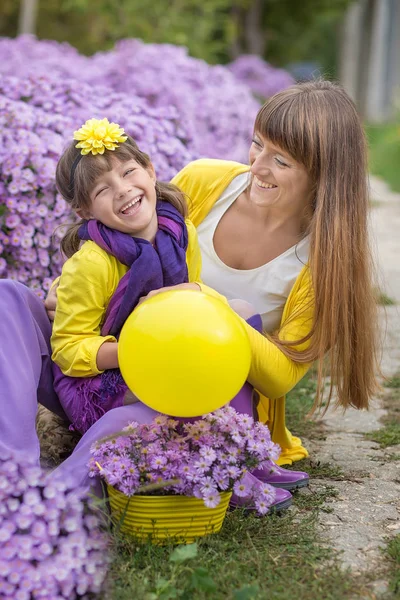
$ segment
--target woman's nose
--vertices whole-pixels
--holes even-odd
[[[263,155],[264,154],[260,154],[256,156],[251,164],[251,169],[250,169],[253,175],[259,173],[257,174],[264,173],[270,173],[271,169],[270,161],[268,160],[267,156]]]

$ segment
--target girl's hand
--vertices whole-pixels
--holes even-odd
[[[169,286],[161,288],[157,290],[153,290],[146,296],[141,297],[138,303],[138,305],[152,297],[161,293],[178,290],[188,290],[201,291],[200,285],[196,283],[184,283],[174,286]]]
[[[56,305],[57,305],[57,293],[58,283],[55,283],[49,291],[47,296],[45,300],[45,307],[48,317],[51,322],[54,321]]]

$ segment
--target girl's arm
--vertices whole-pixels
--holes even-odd
[[[112,343],[104,342],[100,347],[97,353],[96,362],[98,370],[102,372],[103,370],[118,368],[119,364],[118,359],[118,343]]]
[[[119,273],[117,269],[111,267],[111,258],[103,251],[91,242],[86,242],[79,251],[64,263],[61,279],[57,292],[58,300],[51,342],[53,353],[52,358],[66,375],[77,377],[89,377],[99,374],[106,364],[117,366],[116,362],[117,344],[114,336],[101,336],[101,326],[107,306],[113,291],[123,273]],[[103,345],[108,348],[101,350],[98,363],[98,352]]]

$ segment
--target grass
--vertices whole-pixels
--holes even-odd
[[[222,531],[219,535],[201,539],[198,543],[192,557],[181,562],[173,560],[173,547],[154,547],[149,544],[140,545],[122,538],[115,538],[115,556],[110,577],[114,583],[111,597],[115,600],[129,600],[133,597],[145,600],[177,598],[199,600],[207,599],[218,600],[260,600],[264,599],[299,600],[340,600],[353,597],[362,589],[348,571],[343,572],[333,551],[320,542],[316,533],[318,509],[332,498],[332,489],[328,486],[321,492],[298,495],[296,503],[299,512],[290,512],[281,517],[272,515],[261,519],[238,510],[227,514]]]
[[[370,169],[372,173],[384,179],[395,192],[400,192],[400,170],[398,166],[400,163],[400,122],[393,122],[385,124],[370,124],[366,126],[366,131],[369,144],[369,157]]]
[[[395,376],[385,382],[384,386],[389,389],[396,389],[400,390],[400,376]]]
[[[392,594],[394,598],[400,598],[400,535],[396,535],[392,540],[390,540],[385,550],[386,557],[389,561],[389,589]]]
[[[392,422],[394,423],[389,423],[382,428],[376,431],[367,433],[366,438],[379,444],[381,448],[385,448],[399,444],[400,444],[400,423]]]
[[[391,306],[396,305],[396,301],[385,293],[381,291],[377,291],[376,298],[377,296],[377,303],[382,306]]]
[[[287,396],[286,401],[286,419],[289,429],[296,432],[296,436],[317,439],[325,439],[324,431],[321,423],[307,416],[313,405],[314,397],[316,390],[316,383],[313,371],[310,371]]]
[[[378,443],[382,449],[400,444],[400,376],[397,375],[383,383],[386,390],[383,399],[383,406],[388,412],[387,416],[383,418],[383,427],[375,431],[365,434],[366,438]],[[391,460],[397,460],[396,458]]]
[[[336,490],[328,484],[302,491],[294,494],[294,510],[286,511],[283,516],[273,515],[261,518],[240,510],[228,512],[220,534],[200,539],[196,545],[174,549],[172,545],[164,547],[155,547],[148,543],[142,544],[115,534],[113,557],[110,578],[112,588],[110,597],[114,600],[129,600],[134,597],[140,600],[168,600],[172,598],[192,600],[293,600],[342,600],[358,597],[369,598],[363,585],[347,571],[341,569],[338,555],[320,539],[318,531],[318,514],[320,510],[330,511],[329,504],[336,495]],[[311,407],[315,384],[309,375],[292,392],[287,402],[290,426],[301,435],[313,435],[320,432],[320,424],[304,417]],[[343,473],[335,466],[307,461],[306,467],[313,477],[332,479],[344,477]]]

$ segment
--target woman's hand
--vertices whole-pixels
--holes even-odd
[[[57,305],[57,293],[58,283],[55,283],[49,291],[44,303],[48,317],[51,322],[54,321],[56,305]]]
[[[184,283],[174,286],[169,286],[165,287],[155,290],[153,290],[146,296],[141,297],[138,303],[138,305],[152,297],[161,293],[178,290],[188,290],[201,291],[200,285],[196,283]]]

